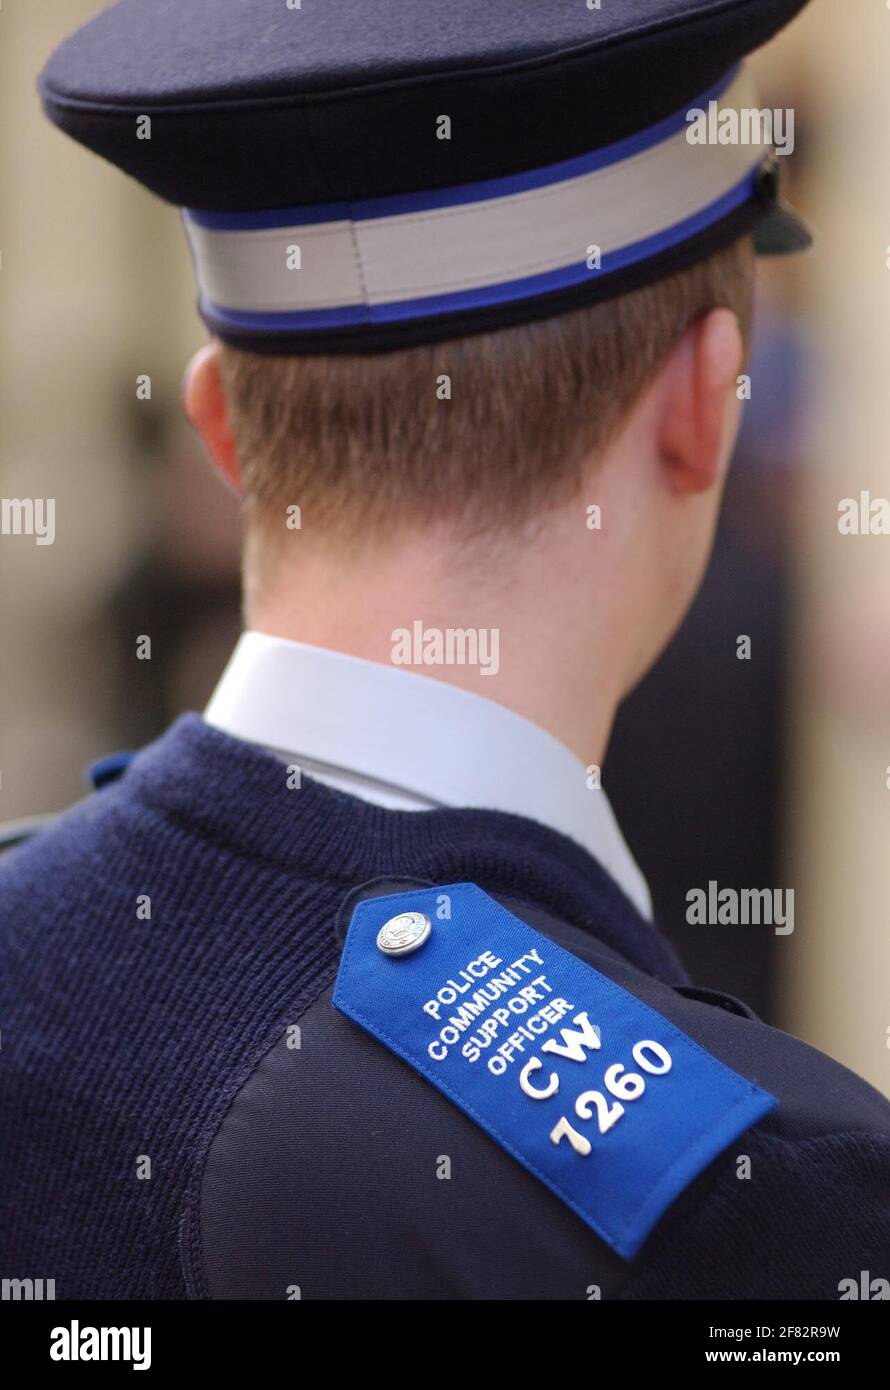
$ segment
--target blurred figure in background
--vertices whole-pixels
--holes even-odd
[[[713,555],[701,589],[674,642],[620,711],[606,769],[610,794],[647,871],[658,918],[701,983],[721,985],[751,1003],[764,1018],[779,1023],[776,938],[769,926],[693,925],[687,919],[689,889],[710,882],[756,886],[780,882],[786,874],[785,772],[790,754],[786,734],[795,641],[794,517],[809,459],[807,436],[815,369],[801,312],[799,261],[786,260],[766,265],[760,278],[749,374],[751,383]],[[805,199],[809,119],[805,83],[797,81],[793,194]],[[738,637],[751,637],[751,659],[739,662]],[[652,784],[664,793],[653,798]]]

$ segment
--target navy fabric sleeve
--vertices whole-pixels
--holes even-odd
[[[622,1291],[621,1298],[651,1300],[702,1299],[839,1300],[853,1283],[857,1288],[890,1280],[890,1139],[884,1135],[848,1133],[792,1141],[754,1135],[728,1155],[717,1183],[676,1222],[653,1239],[645,1260]],[[738,1162],[743,1151],[750,1161],[747,1168]]]

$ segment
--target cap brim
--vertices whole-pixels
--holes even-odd
[[[754,244],[756,253],[761,256],[773,256],[793,254],[806,250],[813,245],[813,235],[804,220],[784,201],[778,201],[754,229]]]

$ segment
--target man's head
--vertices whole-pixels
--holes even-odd
[[[198,356],[187,377],[186,407],[224,474],[244,496],[247,532],[247,590],[267,605],[306,577],[307,565],[365,569],[363,586],[371,587],[382,560],[424,551],[435,570],[472,572],[477,590],[549,567],[551,598],[569,576],[588,607],[627,615],[638,631],[621,678],[626,685],[638,678],[673,629],[697,587],[710,545],[738,414],[737,386],[751,315],[754,261],[749,237],[721,252],[640,290],[550,319],[470,337],[378,354],[307,357],[254,356],[222,344]],[[408,570],[403,579],[408,605],[413,581]],[[301,529],[293,529],[294,506],[300,508]]]
[[[267,0],[129,0],[111,5],[59,47],[40,76],[41,97],[51,121],[181,210],[198,287],[198,308],[216,344],[198,357],[186,389],[188,409],[223,471],[247,499],[246,617],[266,630],[388,661],[390,629],[418,620],[502,628],[500,673],[487,692],[577,744],[591,699],[606,713],[652,660],[689,602],[704,566],[739,408],[735,390],[750,307],[751,255],[803,250],[810,236],[782,199],[770,131],[747,56],[787,24],[807,0],[645,0],[592,7],[568,0],[527,7],[451,0],[449,23],[422,1],[343,0],[335,6],[270,7]],[[473,676],[455,665],[436,674],[467,685]]]

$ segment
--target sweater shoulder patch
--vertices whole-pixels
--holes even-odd
[[[666,1209],[714,1158],[776,1105],[776,1098],[723,1064],[641,999],[522,921],[473,883],[461,883],[366,899],[353,912],[333,998],[334,1006],[427,1079],[581,1218],[624,1259],[632,1259]]]

